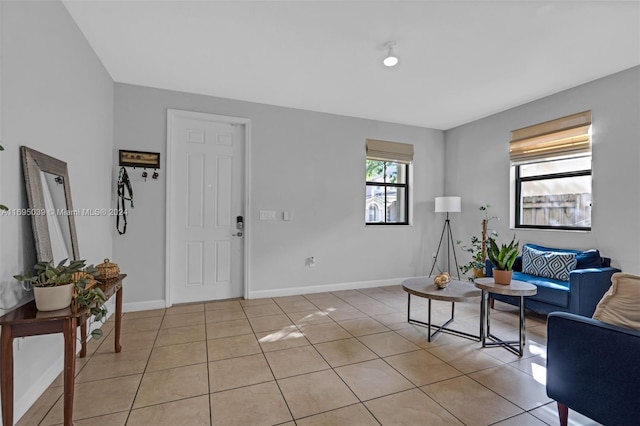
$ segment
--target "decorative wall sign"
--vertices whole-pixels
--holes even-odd
[[[119,165],[127,167],[135,167],[152,168],[156,169],[160,168],[160,153],[137,151],[119,150]]]

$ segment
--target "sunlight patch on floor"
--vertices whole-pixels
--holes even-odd
[[[269,334],[259,339],[260,343],[274,342],[291,339],[299,338],[303,338],[305,336],[294,326],[290,326],[283,329]]]

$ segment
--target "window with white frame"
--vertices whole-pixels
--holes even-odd
[[[592,190],[591,110],[516,130],[511,132],[510,153],[511,164],[514,169],[515,217],[515,228],[591,230]]]
[[[409,144],[368,139],[367,144],[365,189],[366,187],[365,202],[365,224],[370,225],[409,225],[409,168],[413,158],[413,145]]]

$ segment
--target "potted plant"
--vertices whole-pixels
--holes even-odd
[[[459,268],[463,274],[467,274],[468,272],[472,272],[472,276],[468,278],[470,281],[484,276],[484,271],[487,254],[487,239],[490,237],[497,237],[498,235],[497,231],[488,229],[488,225],[491,220],[500,220],[500,218],[496,216],[489,217],[488,210],[491,206],[487,204],[479,207],[479,210],[484,212],[484,217],[481,223],[481,237],[473,236],[472,235],[470,245],[462,245],[461,241],[456,242],[461,246],[462,250],[471,254],[471,259],[468,263],[461,266]]]
[[[70,261],[67,266],[67,259],[65,259],[55,266],[50,262],[38,262],[34,267],[32,272],[26,275],[15,275],[14,278],[20,281],[30,283],[33,287],[37,310],[45,311],[49,311],[61,309],[68,307],[71,303],[75,285],[84,290],[87,281],[91,276],[92,269],[85,270],[85,260],[78,260]]]
[[[519,241],[515,241],[515,234],[509,245],[503,244],[499,247],[493,238],[488,238],[487,254],[494,267],[493,270],[494,282],[497,284],[509,285],[511,281],[512,271],[513,265],[518,255]]]
[[[87,308],[94,321],[105,322],[107,311],[105,304],[106,297],[94,278],[98,275],[98,270],[93,265],[85,266],[86,260],[75,260],[66,265],[67,259],[63,259],[56,267],[50,262],[38,262],[29,275],[15,275],[14,278],[21,281],[30,283],[33,287],[36,306],[39,311],[52,311],[65,308],[71,305],[72,299],[76,302],[75,308]],[[96,339],[102,337],[102,330],[96,329],[89,334]]]

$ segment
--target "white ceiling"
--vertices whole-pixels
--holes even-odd
[[[440,129],[448,129],[640,64],[640,1],[629,1],[379,1],[206,1],[68,0],[63,2],[115,81],[133,84]],[[382,45],[389,40],[398,42],[395,51],[401,62],[396,68],[386,68],[381,64],[385,53]]]

